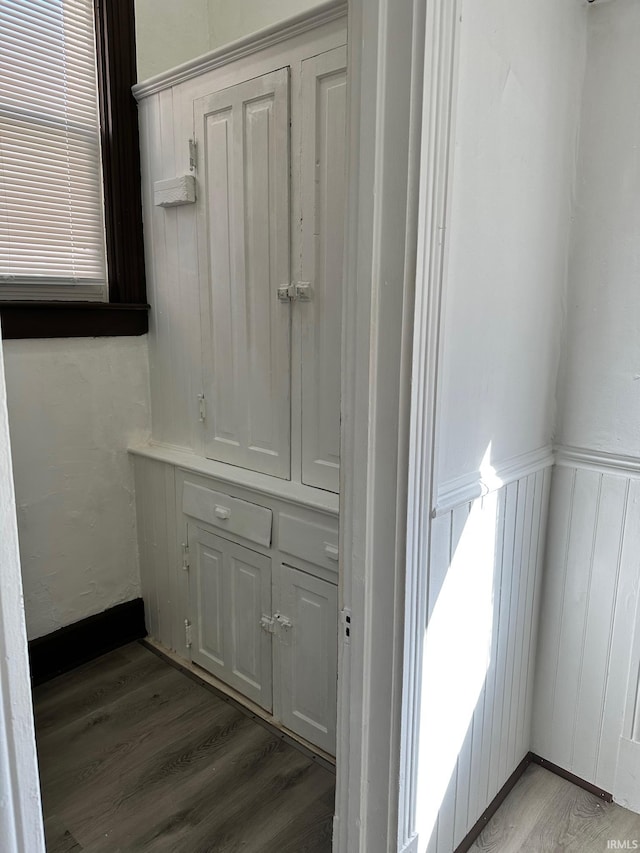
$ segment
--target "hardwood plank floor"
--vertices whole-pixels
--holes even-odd
[[[34,689],[35,717],[48,853],[170,853],[330,853],[335,783],[334,773],[136,642]]]
[[[531,764],[470,850],[486,853],[550,853],[557,850],[566,853],[600,853],[612,849],[640,849],[640,816],[626,810],[615,804],[603,802],[600,798],[574,785],[536,764]]]

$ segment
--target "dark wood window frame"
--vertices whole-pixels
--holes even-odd
[[[137,107],[131,89],[136,80],[134,0],[94,0],[105,208],[105,228],[109,302],[47,301],[0,301],[0,316],[3,339],[140,335],[148,330],[141,200],[140,163]]]

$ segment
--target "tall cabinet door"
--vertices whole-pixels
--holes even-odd
[[[285,726],[331,754],[335,754],[336,740],[337,670],[337,586],[287,565],[281,565],[280,612],[274,616],[279,628],[276,656],[280,679],[279,713]]]
[[[271,616],[271,562],[270,558],[209,533],[197,527],[189,526],[189,550],[191,557],[190,580],[190,609],[193,661],[268,711],[272,709],[272,649],[271,634],[262,628],[262,618]]]
[[[302,280],[310,284],[310,300],[298,302],[302,325],[302,479],[305,484],[336,492],[339,487],[342,280],[345,216],[346,114],[346,47],[340,47],[302,62],[302,96],[303,114],[301,175],[302,201]]]
[[[211,458],[282,478],[290,478],[290,343],[291,311],[289,303],[278,299],[278,286],[290,284],[289,127],[289,72],[287,67],[194,101],[195,136],[198,148],[198,244],[206,411],[205,428],[205,453]]]

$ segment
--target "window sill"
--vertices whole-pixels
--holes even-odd
[[[3,340],[37,338],[125,336],[144,335],[148,330],[148,304],[78,302],[30,302],[6,301],[0,303],[0,319]]]

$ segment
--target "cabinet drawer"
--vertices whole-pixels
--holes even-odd
[[[301,558],[311,563],[338,572],[338,528],[337,521],[329,526],[281,513],[279,517],[279,547],[281,551]]]
[[[186,482],[183,491],[183,512],[190,517],[204,522],[222,531],[227,531],[268,548],[271,543],[272,513],[270,509],[238,499],[202,486]]]

